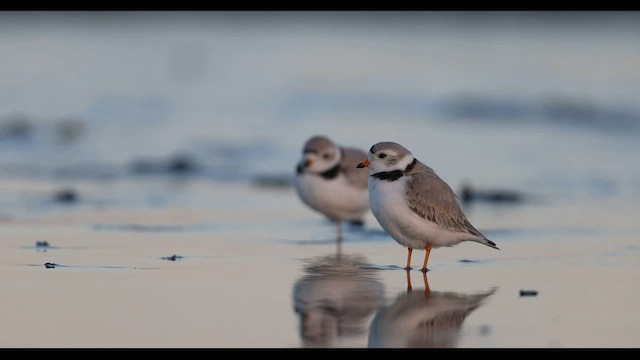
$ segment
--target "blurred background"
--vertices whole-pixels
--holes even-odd
[[[638,346],[638,214],[640,207],[640,12],[117,12],[0,12],[0,244],[2,334],[0,346],[387,346]],[[414,289],[432,289],[431,301],[416,292],[406,295],[410,274],[398,270],[407,252],[382,231],[370,213],[364,230],[346,228],[344,248],[334,246],[335,226],[303,205],[290,185],[305,140],[318,133],[363,150],[380,141],[400,142],[439,174],[457,192],[472,223],[504,251],[466,244],[431,254],[429,280],[413,273]],[[449,318],[447,305],[457,311],[457,322],[441,340],[422,332],[431,316]]]
[[[313,134],[325,134],[339,143],[368,149],[375,142],[387,140],[403,143],[456,189],[466,180],[477,186],[507,186],[541,192],[553,197],[640,197],[640,175],[637,163],[640,129],[640,20],[637,12],[96,12],[1,12],[0,17],[0,168],[2,178],[44,180],[68,187],[84,181],[117,181],[133,177],[178,174],[224,182],[280,183],[292,170],[305,140]],[[2,208],[21,209],[14,192],[5,192],[0,198]],[[147,198],[130,199],[129,204],[152,201]],[[117,201],[105,194],[101,202]]]

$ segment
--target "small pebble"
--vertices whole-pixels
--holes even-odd
[[[184,155],[179,155],[169,160],[167,167],[167,171],[174,173],[188,173],[195,172],[197,166],[192,158],[188,156]]]
[[[483,201],[493,203],[518,203],[524,200],[523,194],[515,191],[498,189],[478,191],[474,189],[468,184],[462,184],[461,194],[462,202],[466,204],[476,201]]]
[[[537,296],[538,292],[539,291],[533,290],[520,290],[520,297],[531,296]]]
[[[183,258],[184,257],[174,254],[172,256],[166,257],[162,257],[163,260],[175,261]]]
[[[58,264],[53,263],[50,263],[48,262],[43,265],[47,268],[56,268],[54,267]]]
[[[72,203],[77,202],[78,198],[78,197],[77,193],[73,190],[69,189],[65,189],[59,191],[54,194],[54,201],[60,203]]]

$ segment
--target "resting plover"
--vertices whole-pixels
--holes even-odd
[[[367,189],[367,173],[356,169],[356,165],[367,155],[362,151],[354,148],[340,147],[324,136],[314,136],[307,141],[303,149],[303,157],[298,164],[294,183],[298,194],[302,201],[310,207],[337,222],[337,234],[338,240],[342,239],[342,221],[349,221],[362,223],[365,215],[369,208],[369,203]]]
[[[372,212],[382,227],[399,243],[408,248],[407,269],[410,269],[412,249],[426,249],[422,271],[426,272],[429,255],[432,248],[455,245],[463,241],[474,241],[499,250],[495,243],[488,239],[472,226],[464,214],[452,189],[429,167],[419,161],[405,147],[393,142],[381,142],[372,146],[365,161],[357,165],[358,168],[368,167],[370,171],[369,184],[369,199]]]

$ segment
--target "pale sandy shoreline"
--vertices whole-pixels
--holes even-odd
[[[294,285],[305,278],[308,261],[319,256],[335,257],[336,245],[322,239],[331,237],[333,227],[299,204],[292,191],[270,192],[232,185],[224,191],[247,201],[234,211],[222,211],[216,204],[209,209],[170,208],[157,210],[55,211],[38,219],[15,219],[1,223],[0,258],[1,282],[0,347],[304,347],[300,335],[302,319],[294,312]],[[564,228],[552,220],[548,209],[528,209],[527,215],[496,217],[485,211],[473,211],[474,221],[485,226],[503,250],[499,252],[473,244],[435,251],[428,279],[432,293],[451,292],[462,296],[495,289],[495,293],[465,317],[453,347],[635,347],[639,344],[640,317],[634,309],[640,296],[636,285],[640,277],[637,237],[633,235],[634,224],[621,218],[607,226],[594,220],[589,227],[602,230],[581,233],[565,230],[587,224],[589,209],[566,219]],[[404,249],[383,235],[349,230],[341,254],[360,256],[374,268],[354,268],[355,274],[368,270],[381,292],[374,308],[363,311],[354,336],[341,336],[329,329],[325,339],[311,346],[368,347],[372,319],[386,307],[395,306],[406,291],[406,272],[399,270],[381,270],[404,262]],[[323,285],[304,301],[327,301],[348,311],[359,308],[357,300],[349,299],[341,282],[320,276]],[[176,231],[132,231],[115,227],[108,229],[95,228],[95,224],[175,225]],[[421,272],[413,271],[411,276],[414,292],[424,288]],[[58,248],[42,252],[30,247],[44,239]],[[529,232],[534,214],[538,224],[546,224],[545,231]],[[538,290],[537,297],[519,297],[521,289]],[[498,223],[507,219],[511,230],[500,234]],[[176,254],[185,258],[169,262],[160,258]],[[68,266],[47,269],[42,265],[47,262]],[[253,206],[254,201],[270,205],[274,208]],[[370,221],[366,229],[376,230],[377,224]]]

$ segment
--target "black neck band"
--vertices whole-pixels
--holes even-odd
[[[404,171],[400,170],[396,170],[388,172],[381,172],[370,175],[373,177],[382,180],[393,181],[397,180],[403,176],[405,175],[403,174],[410,171],[416,166],[417,162],[418,161],[414,158],[413,162],[408,165]]]
[[[407,167],[404,171],[405,173],[410,171],[416,166],[417,162],[417,161],[414,157],[414,159]]]
[[[340,172],[341,166],[341,161],[345,159],[345,154],[344,149],[340,146],[341,160],[335,166],[324,172],[319,174],[321,176],[326,179],[333,179],[337,177]]]
[[[337,177],[340,171],[340,162],[333,167],[326,171],[319,174],[319,175],[325,179],[333,179]]]

